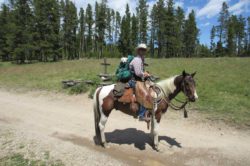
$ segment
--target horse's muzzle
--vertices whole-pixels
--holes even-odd
[[[195,102],[196,100],[196,98],[194,97],[190,98],[189,99],[190,102]]]

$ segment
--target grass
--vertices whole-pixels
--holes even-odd
[[[46,165],[53,166],[63,166],[64,164],[60,161],[59,160],[54,162],[49,163],[45,161],[37,160],[32,160],[24,158],[24,156],[20,154],[17,153],[9,156],[7,156],[5,157],[0,159],[0,165],[3,166],[48,166]]]
[[[197,85],[197,90],[199,97],[199,101],[192,105],[199,111],[209,115],[211,119],[223,120],[237,124],[250,126],[250,74],[250,58],[209,58],[199,59],[194,58],[192,59],[146,59],[149,65],[146,69],[152,73],[159,76],[163,79],[173,75],[180,74],[184,68],[188,72],[192,72],[197,71],[196,79]],[[103,67],[100,64],[102,60],[89,59],[78,61],[65,61],[54,63],[41,63],[25,65],[15,65],[8,63],[0,63],[0,87],[13,88],[29,90],[33,89],[66,92],[70,92],[62,88],[61,80],[77,79],[94,80],[98,82],[99,79],[96,75],[103,71]],[[109,59],[108,62],[112,64],[108,69],[108,73],[113,73],[118,65],[120,59]],[[86,87],[77,87],[72,91],[77,93],[86,91]]]

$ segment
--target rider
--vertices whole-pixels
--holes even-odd
[[[150,75],[149,73],[144,71],[144,60],[147,50],[147,45],[142,43],[137,46],[136,51],[137,56],[132,60],[129,66],[131,71],[133,72],[133,76],[134,78],[129,81],[129,85],[131,88],[135,88],[136,81],[144,81],[145,78],[150,77]],[[145,117],[146,109],[144,106],[140,105],[139,114],[139,120],[142,121],[148,121],[148,119],[149,118]]]

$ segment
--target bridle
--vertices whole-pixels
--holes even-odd
[[[176,98],[174,98],[175,101],[180,103],[182,104],[181,106],[177,106],[170,101],[169,104],[170,107],[175,110],[179,110],[183,109],[184,111],[184,118],[187,118],[188,116],[187,110],[186,109],[186,105],[191,101],[189,101],[187,92],[185,84],[185,79],[183,79],[181,83],[181,88],[183,92],[186,97],[185,101],[182,101]]]
[[[155,84],[154,83],[154,87],[156,87],[160,89],[160,93],[163,93],[163,96],[165,96],[159,99],[157,99],[158,103],[157,101],[158,105],[162,100],[165,100],[166,104],[167,102],[171,108],[178,111],[183,109],[184,111],[184,118],[187,118],[188,116],[187,110],[186,109],[186,105],[190,102],[187,96],[185,101],[182,101],[178,99],[175,98],[173,99],[182,105],[178,106],[174,104],[172,103],[174,102],[171,102],[165,92],[159,85]],[[185,85],[184,86],[185,82],[183,78],[183,81],[181,83],[181,87],[186,97],[187,95],[187,93]],[[158,95],[160,96],[159,93]]]

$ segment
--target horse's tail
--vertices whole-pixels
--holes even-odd
[[[94,110],[94,117],[95,125],[96,141],[99,141],[95,143],[98,144],[102,141],[101,140],[100,129],[99,124],[101,116],[99,102],[99,95],[102,88],[98,88],[95,92],[94,96],[93,100],[94,98],[94,106],[93,104]]]

